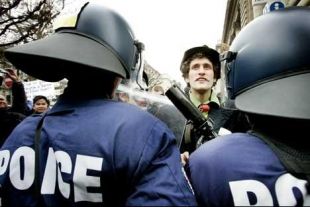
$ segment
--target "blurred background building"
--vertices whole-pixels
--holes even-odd
[[[227,3],[222,38],[221,42],[217,46],[217,50],[220,52],[227,51],[232,42],[241,29],[245,26],[255,18],[267,12],[271,12],[275,10],[281,9],[285,7],[298,6],[310,6],[310,0],[228,0]]]
[[[216,48],[218,52],[222,53],[228,50],[234,39],[243,27],[245,26],[254,19],[268,12],[270,12],[287,7],[298,6],[310,6],[310,0],[227,0],[226,12],[225,16],[223,32],[221,40],[217,45]],[[221,93],[225,87],[220,80],[216,86],[216,92]]]

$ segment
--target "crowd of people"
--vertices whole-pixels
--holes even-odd
[[[255,19],[239,32],[228,51],[221,55],[215,50],[205,45],[192,47],[185,51],[180,69],[187,86],[184,92],[190,101],[212,125],[212,130],[219,136],[198,146],[197,130],[190,120],[185,120],[173,106],[167,104],[150,106],[146,100],[117,89],[122,80],[130,79],[133,70],[139,70],[143,48],[127,22],[121,15],[97,2],[88,2],[71,15],[60,16],[61,22],[52,35],[39,40],[7,49],[4,54],[16,68],[42,81],[55,81],[68,78],[68,86],[51,109],[49,101],[45,96],[35,96],[32,108],[27,107],[24,87],[12,69],[7,74],[13,81],[12,89],[13,99],[12,107],[8,106],[6,97],[0,96],[1,145],[0,154],[0,194],[2,206],[95,206],[100,205],[119,206],[274,206],[309,205],[310,159],[306,132],[310,124],[310,94],[308,90],[310,83],[310,46],[310,8],[290,8],[271,12]],[[220,77],[227,88],[220,99],[213,89]],[[88,83],[92,90],[87,93],[80,93],[84,86],[80,83],[86,78],[93,81]],[[177,139],[175,126],[183,130]],[[167,121],[167,114],[171,114],[172,119]],[[135,104],[129,104],[132,97]],[[224,129],[225,135],[220,134]]]
[[[27,102],[27,98],[23,84],[16,73],[16,70],[12,69],[6,69],[5,72],[4,77],[1,82],[0,85],[4,85],[3,80],[5,78],[12,80],[12,84],[9,89],[11,90],[12,94],[12,102],[10,105],[8,99],[5,95],[0,95],[0,147],[9,135],[18,124],[28,116],[34,114],[38,114],[43,113],[49,109],[50,102],[49,102],[48,98],[42,95],[35,96],[30,107]]]

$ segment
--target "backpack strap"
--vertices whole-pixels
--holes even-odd
[[[36,128],[35,135],[34,143],[35,151],[35,175],[34,179],[35,195],[37,199],[39,202],[38,206],[39,205],[41,204],[40,187],[41,186],[40,183],[40,141],[41,133],[43,122],[46,116],[46,113],[45,113],[40,120]]]
[[[42,116],[38,123],[36,128],[34,141],[35,155],[35,171],[34,184],[35,196],[38,202],[37,206],[46,206],[43,201],[40,191],[41,187],[40,178],[40,154],[41,156],[40,149],[40,145],[41,133],[44,120],[46,117],[48,113],[49,117],[51,115],[61,115],[70,113],[74,112],[74,109],[70,108],[65,110],[53,112],[45,112]]]
[[[263,133],[255,131],[250,131],[249,133],[260,139],[266,143],[273,151],[279,159],[284,166],[288,172],[301,179],[306,179],[308,182],[307,189],[309,193],[310,173],[310,154],[301,152],[282,143],[266,136]]]

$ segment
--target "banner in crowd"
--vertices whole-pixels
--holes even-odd
[[[55,96],[55,87],[54,83],[41,81],[42,80],[34,80],[36,81],[23,82],[24,86],[27,97],[27,100],[31,100],[37,95],[42,95],[46,96],[49,100],[52,100]]]

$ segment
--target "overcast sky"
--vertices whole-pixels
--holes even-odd
[[[169,75],[174,80],[183,82],[179,68],[182,57],[185,50],[191,47],[198,46],[205,44],[215,49],[215,45],[221,40],[222,36],[227,0],[100,0],[107,6],[114,9],[124,17],[130,24],[135,34],[136,38],[145,44],[145,52],[144,54],[146,61],[158,71]]]

